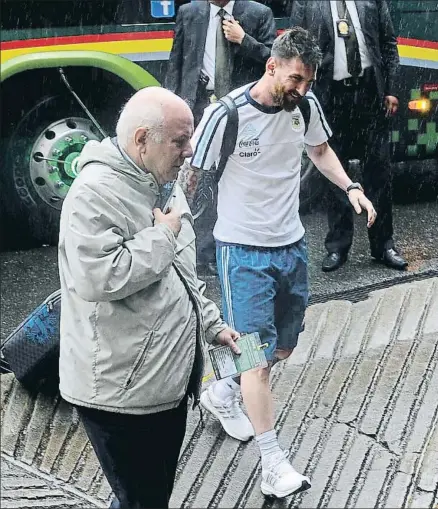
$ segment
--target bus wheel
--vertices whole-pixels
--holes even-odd
[[[322,193],[324,188],[324,179],[312,162],[307,156],[303,156],[302,161],[301,175],[300,192],[300,211],[304,213],[311,210],[312,205],[316,204]]]
[[[49,96],[41,99],[36,105],[23,115],[10,136],[5,155],[3,172],[5,195],[3,199],[7,216],[7,238],[13,247],[31,247],[45,244],[52,245],[56,244],[58,239],[59,219],[63,200],[77,174],[77,159],[87,141],[101,139],[99,132],[91,122],[67,96]]]

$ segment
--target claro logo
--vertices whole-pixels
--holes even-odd
[[[247,151],[243,152],[243,151],[239,153],[240,158],[241,157],[246,158],[254,157],[260,154],[260,148],[257,147],[255,150],[249,152]]]

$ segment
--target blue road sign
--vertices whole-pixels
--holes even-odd
[[[175,4],[174,0],[151,0],[151,13],[152,17],[157,18],[169,18],[174,17],[175,13]]]

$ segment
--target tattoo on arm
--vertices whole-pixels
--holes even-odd
[[[199,181],[200,175],[200,171],[191,167],[188,163],[184,163],[179,173],[178,181],[186,197],[189,206],[192,206],[193,204]]]

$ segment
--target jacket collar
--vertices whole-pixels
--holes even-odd
[[[249,4],[247,0],[236,0],[233,7],[233,17],[238,20],[240,16],[242,16],[245,10],[245,4]]]
[[[232,0],[223,8],[228,15],[231,16],[233,15],[234,11],[235,0]],[[208,2],[210,7],[210,16],[214,16],[218,14],[218,13],[221,8],[215,5]]]

